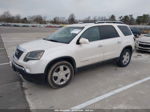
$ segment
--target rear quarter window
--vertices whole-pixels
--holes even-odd
[[[133,35],[132,34],[132,33],[130,29],[128,28],[130,27],[124,26],[118,26],[118,27],[125,36]]]

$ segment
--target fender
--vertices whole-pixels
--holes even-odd
[[[50,66],[51,68],[51,64],[52,65],[58,61],[63,60],[65,60],[71,63],[75,71],[76,69],[76,63],[74,58],[70,56],[61,56],[63,57],[59,57],[53,60],[48,63],[45,69],[45,72],[43,73],[47,74],[49,69]]]

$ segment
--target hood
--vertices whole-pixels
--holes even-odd
[[[41,40],[37,40],[29,42],[19,45],[19,47],[26,51],[30,51],[41,50],[45,50],[58,47],[61,47],[65,45],[64,43],[60,43],[48,41],[47,40],[39,39]]]
[[[150,37],[146,37],[144,36],[138,39],[138,40],[142,42],[150,42]]]

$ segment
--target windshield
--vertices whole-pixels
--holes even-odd
[[[64,27],[62,28],[49,36],[47,38],[43,38],[46,40],[53,41],[53,42],[66,43],[70,43],[74,38],[74,37],[82,31],[83,27]]]
[[[147,34],[143,36],[150,37],[150,34]]]

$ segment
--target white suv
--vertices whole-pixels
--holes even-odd
[[[21,74],[24,78],[28,80],[36,78],[40,76],[45,79],[52,88],[57,88],[62,87],[66,85],[73,79],[75,72],[77,68],[92,64],[106,60],[112,59],[116,60],[118,66],[123,67],[127,66],[130,62],[133,50],[134,50],[134,37],[130,29],[127,25],[116,22],[117,23],[105,23],[99,22],[101,23],[95,23],[79,24],[69,25],[60,29],[48,37],[43,39],[38,40],[22,44],[17,47],[16,51],[13,56],[12,61],[12,65],[13,69]]]

